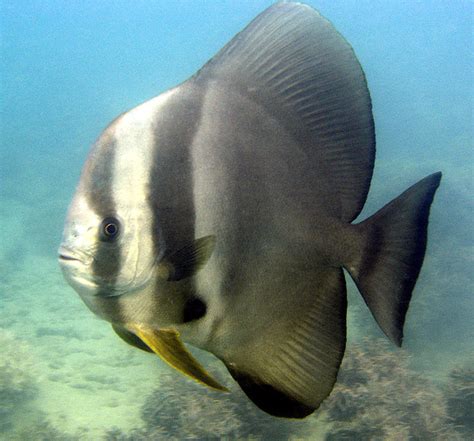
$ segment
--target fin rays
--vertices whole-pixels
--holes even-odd
[[[302,283],[298,295],[309,302],[305,306],[296,304],[294,310],[288,310],[288,317],[283,318],[277,330],[269,330],[268,335],[255,335],[255,349],[248,349],[242,359],[236,362],[235,366],[239,366],[239,372],[233,367],[228,368],[250,398],[265,411],[274,415],[300,418],[306,416],[317,408],[333,387],[345,347],[345,326],[346,304],[345,285],[342,270],[332,269],[321,275],[320,285],[316,286],[306,282]],[[276,396],[281,400],[279,406],[275,405]]]
[[[258,104],[282,125],[301,147],[311,161],[315,161],[321,169],[320,178],[331,183],[330,188],[339,202],[340,219],[351,221],[357,216],[365,202],[372,173],[375,149],[375,140],[370,99],[364,75],[352,49],[331,24],[312,9],[304,5],[293,3],[277,3],[269,8],[253,21],[204,66],[194,78],[195,81],[219,83],[222,88],[231,88]],[[340,186],[345,181],[351,182],[350,186]],[[347,161],[348,166],[339,160]]]

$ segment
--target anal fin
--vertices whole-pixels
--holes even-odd
[[[312,413],[330,393],[334,385],[345,348],[346,336],[346,316],[347,304],[344,275],[341,269],[330,269],[317,276],[318,284],[309,283],[305,280],[300,283],[300,291],[296,295],[302,302],[289,309],[270,326],[268,332],[262,335],[256,335],[253,343],[231,360],[223,360],[229,371],[249,398],[261,409],[274,416],[292,418],[303,418]]]

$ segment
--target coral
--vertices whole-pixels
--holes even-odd
[[[460,440],[461,436],[450,420],[445,398],[439,389],[410,368],[408,355],[401,349],[394,351],[390,350],[389,345],[382,340],[366,340],[361,344],[355,345],[347,352],[338,378],[338,382],[333,392],[323,405],[328,420],[335,423],[326,437],[326,441],[343,440],[404,440],[408,439],[416,441],[431,440]]]
[[[161,383],[160,387],[148,397],[142,410],[142,416],[147,428],[161,427],[166,429],[169,434],[179,434],[185,438],[202,439],[211,436],[217,439],[228,436],[235,437],[241,428],[242,423],[236,414],[236,404],[230,401],[220,393],[195,386],[185,379],[177,378],[173,374],[167,373],[160,378]]]
[[[449,375],[449,380],[445,388],[445,393],[447,401],[447,408],[453,423],[457,428],[465,437],[465,439],[474,439],[474,368],[465,366],[463,367],[457,367],[452,370]]]
[[[4,329],[0,329],[0,346],[2,353],[0,359],[0,433],[10,426],[10,419],[19,406],[24,404],[34,397],[37,392],[35,362],[28,345],[16,339],[13,333]]]
[[[254,440],[265,439],[290,439],[291,435],[301,434],[301,422],[276,418],[269,416],[256,408],[242,392],[236,386],[226,385],[233,389],[231,393],[227,394],[210,390],[172,372],[165,371],[160,377],[160,386],[147,397],[141,411],[144,427],[125,434],[116,428],[106,434],[106,441],[178,440],[184,439],[191,440],[250,439]]]

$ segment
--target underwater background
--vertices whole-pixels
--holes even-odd
[[[65,1],[49,0],[0,0],[0,144],[0,440],[179,440],[183,439],[354,440],[474,440],[474,191],[473,92],[474,86],[473,1],[382,0],[308,1],[334,24],[352,45],[366,73],[373,103],[377,140],[377,158],[369,199],[359,219],[363,219],[424,176],[441,169],[443,178],[431,211],[427,256],[407,316],[403,349],[393,348],[379,330],[349,278],[348,347],[336,387],[321,409],[301,422],[269,417],[250,403],[217,360],[202,351],[192,350],[233,393],[226,395],[204,389],[167,367],[155,356],[134,349],[115,336],[109,324],[94,317],[61,276],[56,257],[66,211],[90,146],[104,127],[119,114],[187,79],[272,1],[203,0],[146,1],[142,0]]]

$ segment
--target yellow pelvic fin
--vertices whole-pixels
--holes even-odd
[[[168,364],[183,374],[204,385],[216,390],[228,392],[230,391],[213,378],[209,374],[187,349],[181,340],[177,331],[169,329],[163,329],[157,330],[134,324],[127,324],[127,328],[138,336],[148,347]]]

